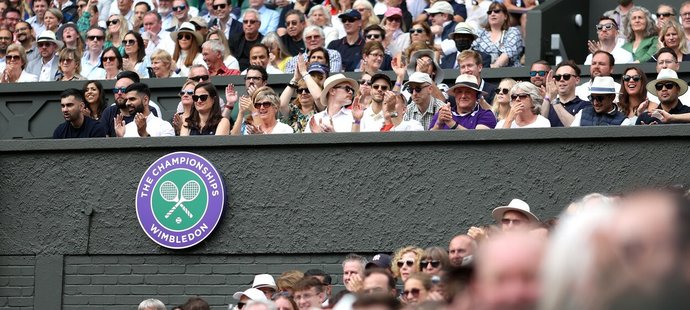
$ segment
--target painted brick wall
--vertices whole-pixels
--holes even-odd
[[[33,309],[33,305],[35,258],[34,256],[0,256],[0,309]]]
[[[65,256],[63,300],[63,309],[68,310],[97,308],[107,310],[125,309],[130,310],[147,298],[158,298],[170,307],[184,303],[189,297],[198,295],[208,301],[214,310],[227,309],[227,305],[237,303],[232,297],[233,292],[244,290],[249,287],[255,274],[264,273],[272,274],[276,279],[282,272],[295,269],[303,271],[313,268],[319,268],[331,274],[335,283],[334,292],[342,289],[342,269],[340,263],[345,254],[332,255],[292,255],[288,256],[272,255],[253,256],[193,255],[149,255]]]

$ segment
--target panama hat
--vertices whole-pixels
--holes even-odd
[[[658,74],[657,79],[651,81],[647,83],[646,87],[649,93],[653,94],[653,95],[658,97],[657,92],[655,85],[660,82],[669,81],[676,83],[680,87],[679,96],[683,95],[687,92],[688,88],[688,84],[684,81],[678,78],[677,74],[674,70],[670,69],[662,69]]]
[[[487,94],[479,88],[480,86],[478,83],[477,79],[474,75],[464,74],[460,74],[456,79],[455,84],[446,92],[450,95],[455,96],[455,91],[460,88],[464,87],[469,88],[482,93]]]
[[[321,94],[320,101],[324,106],[327,105],[327,99],[329,91],[335,86],[341,83],[346,82],[354,89],[353,100],[356,95],[359,88],[359,84],[354,79],[348,78],[342,74],[337,74],[327,78],[324,82],[324,88]]]
[[[204,40],[200,33],[196,32],[196,28],[195,28],[194,24],[193,24],[189,22],[184,22],[179,28],[179,30],[174,32],[170,33],[171,39],[176,42],[177,42],[178,34],[183,33],[188,33],[194,36],[198,44],[200,47],[203,42],[204,44]]]
[[[51,42],[57,45],[58,49],[60,49],[64,46],[63,42],[56,39],[56,36],[54,32],[49,30],[46,30],[41,33],[41,35],[37,38],[36,42],[38,43],[45,42]]]
[[[252,288],[259,288],[268,287],[277,290],[278,288],[276,285],[274,278],[269,274],[257,274],[259,275],[255,275],[252,286]]]
[[[598,76],[594,78],[594,79],[590,87],[590,94],[617,94],[615,82],[612,77],[608,76]]]
[[[422,57],[426,56],[431,58],[433,61],[433,65],[435,69],[436,74],[434,80],[438,84],[443,83],[444,75],[443,69],[439,65],[437,61],[435,60],[435,56],[434,51],[427,49],[423,49],[415,52],[411,55],[409,63],[407,67],[407,72],[410,77],[416,70],[417,60]]]
[[[525,202],[519,199],[514,199],[506,206],[501,206],[496,208],[492,211],[492,215],[496,222],[500,223],[505,212],[510,211],[515,211],[519,212],[523,214],[528,218],[531,223],[539,222],[538,217],[532,213],[531,213],[529,205]]]
[[[251,300],[260,301],[268,301],[268,300],[263,292],[256,288],[250,288],[242,292],[237,292],[233,294],[233,298],[237,300],[240,300],[243,295],[247,297]]]

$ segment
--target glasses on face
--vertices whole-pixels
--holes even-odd
[[[382,53],[370,53],[369,56],[380,58],[383,58],[384,56],[384,54]]]
[[[186,5],[181,5],[179,6],[173,6],[172,9],[174,11],[182,11],[186,9]]]
[[[117,88],[113,88],[112,92],[114,93],[112,94],[125,93],[126,87],[121,87],[119,88],[115,87]]]
[[[122,40],[122,44],[126,46],[130,45],[134,45],[136,44],[136,40],[132,39],[128,39],[130,40]]]
[[[74,59],[64,58],[65,59],[60,59],[60,63],[70,64],[74,62]]]
[[[14,61],[18,61],[22,58],[18,55],[7,55],[5,56],[6,62]]]
[[[641,80],[641,76],[639,75],[629,76],[631,75],[625,75],[621,78],[623,78],[623,81],[631,81],[631,80],[635,82],[639,82]]]
[[[671,82],[667,82],[663,83],[661,82],[655,84],[655,88],[657,91],[661,91],[664,87],[665,88],[669,90],[673,89],[676,85],[675,83]]]
[[[438,268],[440,265],[440,260],[422,260],[420,263],[420,269],[424,269],[429,264],[431,264],[432,268]]]
[[[391,17],[393,18],[388,18],[387,20],[388,22],[397,23],[401,23],[401,18],[397,17]]]
[[[409,33],[412,34],[420,34],[424,33],[424,29],[422,28],[413,28],[409,30]]]
[[[493,91],[497,94],[501,94],[502,93],[503,95],[507,95],[509,93],[509,89],[507,88],[498,88]]]
[[[0,41],[9,41],[13,38],[10,37],[0,37]]]
[[[515,94],[510,96],[512,101],[516,101],[519,97],[520,101],[525,100],[528,96],[529,98],[529,94],[524,94],[524,93],[522,94]]]
[[[365,36],[367,37],[366,38],[371,40],[374,39],[380,39],[381,37],[381,35],[379,34],[369,34]]]
[[[337,89],[343,89],[347,92],[349,93],[353,93],[354,95],[354,91],[355,92],[353,88],[349,86],[337,86],[332,88]]]
[[[214,10],[225,9],[227,5],[228,4],[217,4],[212,6]]]
[[[661,17],[667,18],[671,16],[675,16],[674,15],[673,13],[656,13],[657,18],[663,18]]]
[[[341,20],[343,24],[348,23],[354,23],[356,20],[355,19],[343,18]]]
[[[319,35],[310,35],[312,36],[308,36],[304,38],[308,41],[317,40],[321,38],[321,36]]]
[[[297,91],[298,94],[310,94],[310,92],[308,88],[298,88]]]
[[[238,302],[237,304],[237,308],[240,309],[241,309],[247,304],[244,302]]]
[[[614,29],[615,27],[616,26],[612,23],[607,23],[605,24],[599,24],[595,26],[597,31],[608,30]]]
[[[678,61],[670,60],[661,60],[657,62],[657,65],[664,66],[662,65],[667,65],[676,64],[677,62]]]
[[[389,86],[386,85],[374,84],[373,86],[372,84],[372,88],[375,90],[379,90],[386,91],[389,89]]]
[[[405,264],[408,267],[412,267],[414,265],[414,261],[412,260],[399,260],[397,263],[398,268],[402,268]]]
[[[541,71],[530,71],[530,76],[533,77],[537,76],[538,74],[540,77],[544,77],[546,75],[547,71],[543,71],[543,70]]]
[[[204,94],[202,95],[192,95],[192,99],[194,102],[201,101],[206,101],[209,97],[209,95],[208,94]]]
[[[258,20],[249,20],[246,19],[242,21],[244,22],[242,23],[252,25],[258,22]]]
[[[102,58],[104,63],[110,62],[114,62],[117,58],[114,56],[105,56]]]
[[[501,13],[503,11],[500,9],[496,9],[492,10],[489,10],[487,11],[487,15],[491,15],[492,13],[497,14]]]
[[[262,106],[264,109],[268,109],[271,105],[272,107],[272,102],[268,101],[263,101],[265,102],[256,102],[255,101],[254,106],[256,109],[260,109]]]
[[[182,97],[186,95],[188,96],[192,96],[194,92],[193,90],[181,90],[179,93],[180,96]]]
[[[565,81],[571,80],[569,79],[574,75],[568,74],[557,74],[553,76],[556,81],[564,80]]]
[[[36,45],[40,48],[46,48],[50,46],[52,44],[48,42],[41,42]]]
[[[286,21],[286,26],[297,26],[299,23],[299,21]]]
[[[409,91],[412,93],[419,93],[425,88],[427,87],[425,86],[419,86],[415,87],[409,87]]]
[[[592,102],[596,101],[599,102],[603,102],[605,98],[605,96],[601,95],[589,95],[588,98],[589,101]]]
[[[106,26],[108,27],[112,25],[117,25],[119,22],[119,20],[108,20],[110,21],[106,21]]]
[[[90,41],[95,41],[93,40],[100,41],[104,40],[105,36],[93,35],[89,35],[88,37],[87,35],[87,40]]]
[[[189,79],[196,82],[205,81],[209,79],[209,75],[201,75],[199,76],[189,77]]]
[[[185,33],[181,33],[183,34],[178,34],[178,40],[191,40],[192,36],[191,34]]]
[[[360,80],[357,82],[361,85],[371,85],[371,80],[367,80],[363,79],[361,80]]]
[[[247,76],[246,75],[245,80],[257,81],[261,81],[262,79],[262,77],[251,76]]]
[[[405,290],[403,291],[403,295],[406,299],[409,294],[412,294],[413,298],[418,298],[421,291],[421,290],[417,288],[414,288],[409,290]]]

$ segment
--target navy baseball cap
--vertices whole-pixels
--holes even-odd
[[[360,20],[362,19],[361,15],[358,10],[350,9],[345,12],[337,16],[341,19],[350,18],[348,19]]]
[[[382,253],[374,255],[372,259],[369,263],[368,262],[365,268],[368,269],[368,268],[377,267],[387,269],[391,268],[391,259],[390,255]]]

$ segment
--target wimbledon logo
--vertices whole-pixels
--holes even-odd
[[[222,179],[213,165],[204,158],[196,154],[188,152],[176,152],[161,157],[150,166],[142,177],[138,187],[136,199],[136,211],[141,227],[153,241],[164,247],[174,249],[181,249],[193,246],[201,242],[213,231],[220,219],[224,204],[225,195]]]

